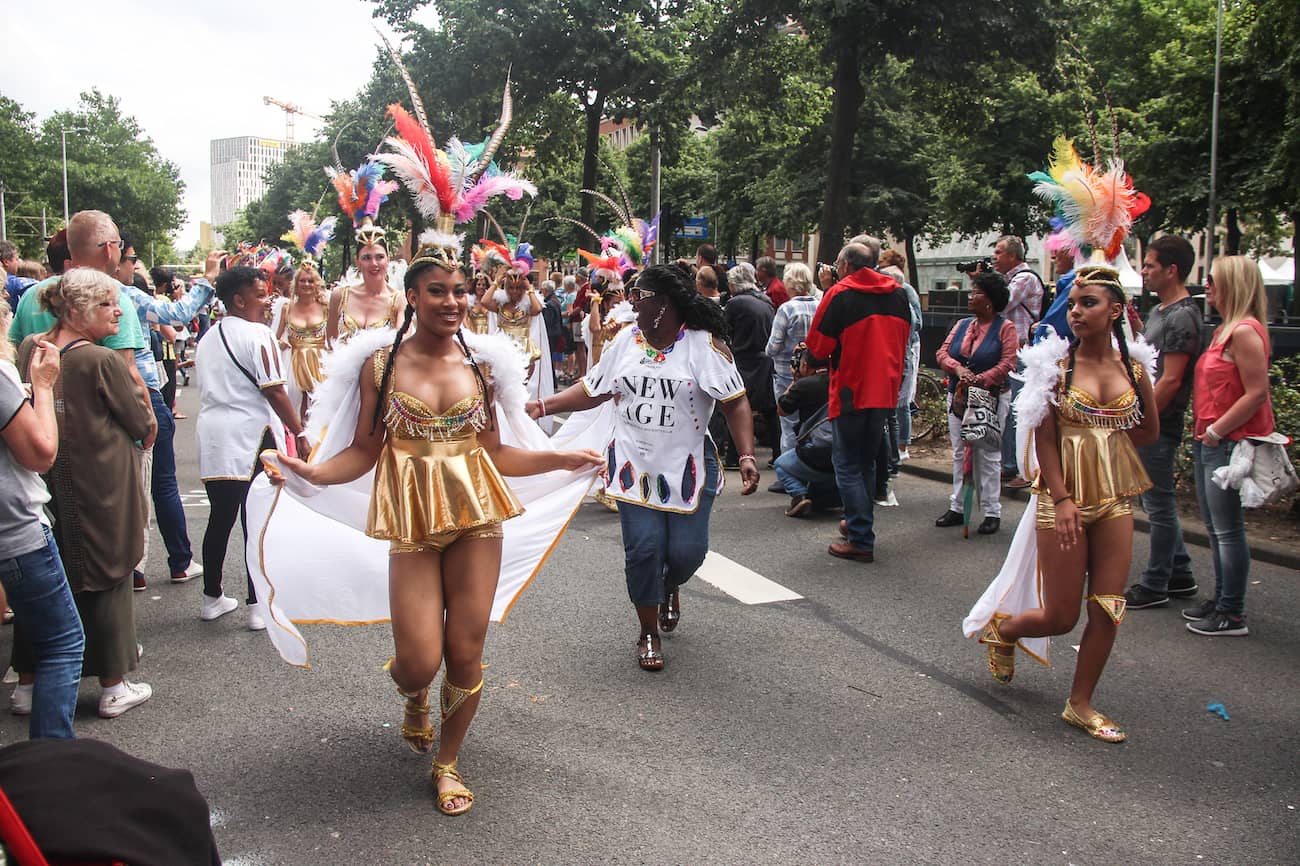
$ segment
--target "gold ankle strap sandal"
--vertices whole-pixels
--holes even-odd
[[[1004,640],[998,628],[998,623],[1010,617],[1006,614],[995,614],[985,626],[978,640],[982,644],[986,645],[987,661],[989,672],[995,680],[1002,684],[1009,684],[1014,676],[1015,660],[1014,652],[1015,642]],[[1001,653],[998,648],[1012,647],[1012,653]]]
[[[1127,600],[1124,595],[1094,594],[1087,597],[1087,601],[1096,602],[1117,626],[1122,623],[1127,607]]]
[[[451,778],[461,785],[459,787],[437,792],[436,805],[437,809],[445,815],[452,816],[464,814],[471,809],[474,801],[474,794],[465,787],[465,780],[458,770],[456,760],[444,764],[434,760],[432,764],[431,777],[436,789],[438,781],[445,777]],[[452,808],[448,804],[457,799],[465,799],[465,804],[458,808]]]
[[[1101,741],[1113,744],[1123,743],[1126,739],[1126,733],[1114,722],[1103,714],[1094,711],[1086,718],[1076,712],[1068,700],[1061,716],[1064,721],[1087,732],[1090,736]]]
[[[401,734],[412,751],[421,755],[430,753],[436,739],[436,731],[429,719],[431,708],[428,702],[429,690],[428,685],[411,693],[399,687],[395,690],[405,700],[404,707],[405,718],[400,726]],[[390,658],[382,668],[390,674],[394,658]],[[408,723],[412,718],[423,723],[414,725]]]

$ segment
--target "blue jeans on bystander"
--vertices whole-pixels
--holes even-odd
[[[31,738],[74,738],[73,721],[84,652],[84,632],[57,546],[49,527],[44,527],[45,545],[33,551],[0,562],[0,581],[4,587],[9,605],[15,612],[16,640],[26,641],[36,661],[29,734]]]
[[[167,551],[169,574],[174,576],[186,571],[192,561],[192,550],[187,528],[187,523],[177,485],[174,445],[175,421],[160,392],[150,388],[151,403],[158,422],[158,433],[153,448],[151,491],[157,525]]]
[[[1141,505],[1147,515],[1150,526],[1150,550],[1148,563],[1140,578],[1140,584],[1155,593],[1166,594],[1173,574],[1190,575],[1192,570],[1191,560],[1185,545],[1175,497],[1175,456],[1181,443],[1175,438],[1162,435],[1155,443],[1137,449],[1153,486],[1140,496]]]
[[[877,459],[891,409],[872,408],[868,409],[842,411],[832,422],[832,457],[836,481],[844,507],[848,540],[854,547],[867,550],[874,549],[874,497],[877,481]]]
[[[1214,470],[1229,463],[1234,443],[1226,441],[1212,447],[1199,442],[1193,443],[1195,485],[1202,519],[1209,537],[1216,580],[1214,600],[1218,611],[1237,616],[1242,616],[1251,560],[1250,551],[1245,530],[1243,510],[1238,490],[1222,489],[1211,479]]]

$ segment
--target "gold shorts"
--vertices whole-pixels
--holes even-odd
[[[1097,505],[1079,507],[1082,527],[1086,529],[1095,524],[1109,520],[1132,515],[1131,498],[1120,498]],[[1052,530],[1056,528],[1054,504],[1048,493],[1039,494],[1036,513],[1036,530]]]
[[[461,539],[490,539],[503,537],[502,523],[496,522],[470,528],[440,533],[436,533],[431,537],[418,542],[395,540],[390,541],[390,555],[405,553],[442,552]]]

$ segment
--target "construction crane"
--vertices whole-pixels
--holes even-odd
[[[286,130],[285,135],[286,142],[291,146],[294,142],[294,115],[298,114],[324,121],[323,117],[305,110],[295,104],[268,96],[263,96],[263,105],[273,105],[282,109],[285,113]]]

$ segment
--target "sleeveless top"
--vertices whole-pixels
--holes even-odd
[[[529,357],[530,361],[537,361],[541,356],[541,349],[531,337],[531,316],[527,310],[521,310],[512,303],[502,303],[497,313],[498,329],[512,338]]]
[[[1056,391],[1058,447],[1067,491],[1079,508],[1100,506],[1137,495],[1151,487],[1151,481],[1127,431],[1138,426],[1143,418],[1136,390],[1131,387],[1111,401],[1103,403],[1077,385],[1071,384],[1067,392],[1065,385],[1067,358],[1061,360],[1061,371]],[[1144,372],[1139,361],[1131,361],[1134,378],[1139,378]],[[1044,496],[1049,492],[1042,483],[1041,475],[1033,491]]]
[[[1198,360],[1195,369],[1193,391],[1194,435],[1198,440],[1207,428],[1225,413],[1245,392],[1240,372],[1233,361],[1224,357],[1224,351],[1232,344],[1230,338],[1224,342],[1208,346]],[[1264,436],[1274,432],[1275,422],[1270,397],[1266,394],[1266,399],[1256,412],[1241,426],[1231,431],[1219,431],[1225,440],[1237,441],[1247,437]],[[1257,319],[1247,318],[1238,324],[1251,326],[1263,340],[1266,359],[1270,350],[1267,330]]]
[[[1002,356],[1001,328],[1007,320],[1000,314],[995,316],[988,330],[973,350],[968,358],[961,352],[969,329],[976,321],[974,317],[969,317],[958,323],[948,349],[949,356],[976,374],[983,373],[997,366]],[[950,393],[955,392],[959,382],[955,375],[949,375],[948,389]],[[999,391],[1009,389],[1010,382],[1004,382],[998,387]]]
[[[355,320],[347,311],[347,306],[350,293],[350,286],[343,287],[339,308],[338,335],[341,342],[347,342],[351,335],[359,331],[397,326],[390,305],[388,314],[382,319],[363,325]]]
[[[298,327],[288,321],[285,322],[285,338],[290,346],[289,368],[295,383],[299,390],[309,393],[324,379],[321,363],[321,356],[325,349],[326,331],[326,321],[322,320],[314,326],[306,327]]]
[[[395,389],[390,376],[389,393],[378,396],[384,407],[383,421],[388,434],[377,461],[366,532],[370,537],[412,544],[429,543],[440,535],[498,523],[524,512],[520,504],[477,439],[477,433],[488,426],[490,408],[476,378],[476,392],[456,402],[444,412],[435,412],[417,397]],[[375,382],[378,387],[391,349],[384,348],[373,354]]]
[[[489,331],[488,311],[476,302],[470,306],[465,320],[469,330],[475,333],[486,335]]]

